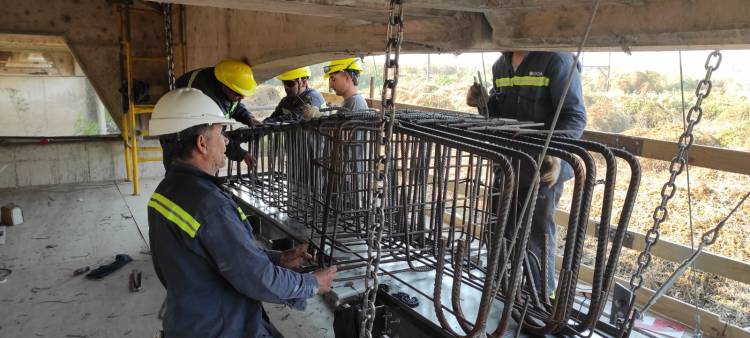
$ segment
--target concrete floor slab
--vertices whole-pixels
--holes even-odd
[[[0,246],[0,267],[14,270],[5,283],[0,284],[0,337],[153,337],[161,327],[161,321],[156,317],[166,293],[154,272],[146,244],[148,240],[147,201],[160,180],[146,179],[141,181],[141,196],[131,196],[132,187],[130,183],[105,182],[93,184],[62,185],[0,190],[0,205],[13,202],[23,207],[25,223],[7,229],[6,243]],[[265,305],[273,323],[286,337],[324,338],[333,337],[332,322],[332,311],[319,296],[310,300],[306,312],[295,311],[283,306],[270,304]],[[94,267],[113,261],[115,254],[129,254],[135,261],[100,281],[92,281],[80,276],[73,276],[73,271],[84,266]],[[144,289],[136,294],[128,291],[128,277],[133,268],[142,271]]]

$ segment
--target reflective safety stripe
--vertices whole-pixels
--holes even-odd
[[[495,79],[495,86],[498,87],[525,86],[537,86],[544,87],[549,86],[550,79],[548,77],[540,76],[515,76],[511,78],[506,77],[504,78],[499,78]]]
[[[239,214],[241,220],[244,221],[248,218],[247,217],[243,211],[239,206],[237,209],[237,210]]]
[[[228,113],[225,113],[225,117],[228,118],[229,118],[231,114],[232,114],[239,104],[239,101],[234,101],[236,102],[233,102],[230,108]]]
[[[176,224],[181,229],[185,232],[192,238],[194,238],[196,233],[200,227],[200,223],[183,209],[159,193],[154,193],[149,201],[148,206],[153,208],[165,218]]]
[[[199,72],[200,72],[204,69],[201,69],[193,71],[189,79],[187,86],[187,88],[192,88],[192,85]]]

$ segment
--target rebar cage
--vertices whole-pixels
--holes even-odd
[[[422,272],[434,274],[435,287],[430,297],[438,323],[455,336],[472,336],[486,329],[492,304],[501,303],[502,309],[491,336],[501,336],[511,322],[520,322],[526,331],[536,334],[588,334],[603,311],[638,188],[640,172],[637,160],[627,152],[592,142],[554,137],[546,153],[570,165],[574,173],[570,212],[556,288],[553,292],[533,277],[547,270],[545,259],[526,250],[539,184],[533,181],[544,142],[543,134],[522,132],[540,125],[509,120],[487,120],[476,115],[457,113],[432,113],[400,110],[389,147],[392,155],[381,252],[381,273]],[[247,201],[262,206],[262,210],[298,226],[316,257],[318,266],[337,265],[339,271],[360,271],[367,261],[367,242],[369,225],[374,221],[376,157],[385,154],[378,141],[379,115],[372,112],[340,113],[303,123],[269,125],[229,132],[230,136],[245,143],[256,160],[255,167],[245,171],[240,162],[229,165],[227,186],[241,190]],[[591,299],[585,301],[586,311],[572,311],[592,198],[597,180],[594,156],[604,158],[605,168],[604,189],[596,237],[588,241],[596,247],[594,280],[591,286]],[[629,187],[616,225],[611,225],[618,157],[630,166]],[[472,321],[464,315],[461,304],[461,289],[471,287],[482,295]],[[451,279],[451,305],[442,305],[443,278]],[[389,269],[387,263],[400,263],[397,269]],[[349,278],[366,278],[361,273]]]

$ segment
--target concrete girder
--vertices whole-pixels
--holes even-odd
[[[322,62],[338,56],[379,54],[384,50],[386,24],[354,22],[341,18],[322,20],[309,20],[309,17],[289,14],[190,6],[186,10],[187,56],[188,68],[211,66],[219,59],[226,57],[247,59],[253,67],[258,80],[263,81],[291,68]],[[489,36],[488,26],[480,13],[464,13],[444,18],[416,18],[405,23],[404,47],[412,51],[446,52],[457,49],[469,49]],[[214,25],[204,26],[204,22],[219,22]]]
[[[262,81],[294,66],[317,63],[337,56],[379,54],[384,48],[387,0],[167,0],[174,3],[202,5],[185,7],[185,41],[187,69],[212,65],[222,58],[247,58],[256,70],[258,80]],[[445,52],[490,51],[515,48],[534,49],[573,50],[580,40],[590,10],[591,0],[408,0],[406,9],[407,17],[403,47],[404,52]],[[51,36],[64,40],[114,119],[119,123],[122,110],[122,99],[118,91],[121,85],[119,16],[116,1],[96,0],[76,0],[58,1],[30,0],[24,1],[0,0],[0,46],[51,52],[62,48],[58,42],[24,44],[6,37],[10,34],[32,34],[44,39]],[[717,3],[712,0],[603,0],[586,48],[680,49],[722,46],[738,47],[750,45],[750,6],[746,6],[747,0],[725,0]],[[163,28],[161,14],[133,17],[133,37],[135,54],[143,56],[164,55]],[[137,64],[141,72],[134,77],[150,82],[152,102],[167,88],[164,64]]]
[[[632,49],[651,50],[713,48],[743,48],[750,45],[750,8],[745,0],[726,0],[718,3],[711,0],[636,0],[623,2],[602,2],[597,14],[586,47],[590,49],[602,49],[621,48],[627,51]],[[589,5],[563,5],[552,8],[538,7],[487,11],[485,15],[492,28],[492,46],[501,49],[518,48],[540,50],[573,49],[579,44],[592,9]]]
[[[389,2],[384,0],[296,0],[276,1],[254,0],[167,0],[164,2],[204,7],[229,8],[256,11],[320,17],[330,17],[359,20],[370,22],[386,22],[387,18]],[[460,12],[476,12],[480,14],[483,10],[496,7],[489,5],[487,0],[465,0],[461,1],[443,0],[409,0],[407,4],[409,10],[404,14],[414,17],[450,16]]]

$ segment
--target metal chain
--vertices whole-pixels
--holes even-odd
[[[172,23],[172,4],[170,3],[168,4],[164,4],[162,5],[164,20],[165,37],[167,66],[168,68],[168,79],[169,89],[172,90],[175,88],[175,77],[174,54],[172,42],[173,42]]]
[[[389,178],[391,159],[390,141],[392,136],[395,112],[396,89],[398,82],[400,49],[403,36],[403,0],[391,0],[389,7],[389,16],[387,29],[383,88],[381,94],[382,107],[380,116],[379,137],[379,146],[376,151],[377,153],[375,169],[375,194],[373,201],[374,216],[367,234],[367,255],[368,263],[366,267],[365,285],[366,289],[363,302],[363,310],[364,316],[360,328],[360,337],[372,338],[372,329],[376,313],[375,303],[379,284],[378,273],[381,254],[381,243],[383,230],[385,226],[385,211],[389,190]],[[368,282],[372,278],[372,285]],[[381,151],[385,152],[384,156]]]
[[[637,260],[638,266],[632,275],[630,281],[631,301],[629,305],[629,316],[630,324],[625,326],[631,325],[635,318],[633,311],[635,302],[635,291],[642,287],[643,281],[643,274],[652,260],[651,250],[658,241],[660,235],[659,230],[660,225],[668,219],[668,210],[667,205],[670,199],[675,195],[676,189],[675,181],[677,177],[683,170],[687,162],[687,153],[694,140],[693,129],[701,120],[703,112],[701,106],[704,99],[709,96],[712,88],[711,76],[720,65],[723,55],[716,49],[708,55],[705,65],[706,73],[705,78],[699,82],[695,91],[696,101],[688,112],[686,119],[687,124],[678,141],[678,152],[672,160],[669,168],[670,178],[663,186],[661,192],[661,204],[655,208],[652,218],[654,222],[652,228],[648,230],[645,240],[646,244],[644,249],[639,255]],[[711,63],[716,58],[715,64]]]
[[[724,227],[726,223],[731,217],[744,203],[750,195],[749,191],[725,217],[712,228],[704,233],[701,237],[701,241],[698,247],[675,271],[658,290],[656,290],[649,301],[641,308],[640,313],[644,313],[660,299],[666,293],[694,262],[703,251],[707,247],[715,243],[718,237],[719,231]],[[700,329],[695,335],[701,335]]]

